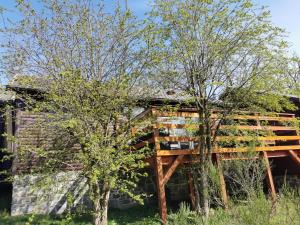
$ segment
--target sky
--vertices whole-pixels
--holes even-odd
[[[295,53],[300,56],[300,0],[254,0],[258,5],[262,5],[269,6],[270,11],[272,16],[272,22],[276,25],[280,27],[285,29],[288,35],[287,40],[291,47],[291,53]],[[143,18],[145,13],[149,11],[151,6],[150,5],[151,0],[128,0],[128,6],[139,18]],[[8,8],[8,11],[5,16],[14,19],[18,19],[18,15],[14,11],[14,0],[0,0],[0,7]],[[113,0],[104,0],[108,10],[112,8]],[[30,1],[33,5],[37,5],[39,0],[32,0]],[[1,36],[0,38],[0,45],[1,43]],[[1,82],[1,76],[0,78],[0,84]]]

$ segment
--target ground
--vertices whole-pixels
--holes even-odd
[[[20,216],[12,217],[6,212],[2,212],[0,215],[0,224],[11,225],[25,225],[23,224],[30,225],[62,225],[66,224],[83,225],[91,225],[91,217],[85,214],[81,215],[71,216],[66,215],[62,216],[56,216],[34,215]],[[159,224],[159,217],[157,213],[157,209],[153,206],[150,207],[140,206],[138,207],[134,207],[130,209],[126,210],[111,210],[109,213],[109,225],[128,225],[126,224],[134,225]]]
[[[264,196],[257,196],[250,200],[239,202],[231,202],[230,209],[226,210],[219,208],[212,209],[210,218],[206,219],[198,215],[193,211],[190,210],[188,204],[181,204],[180,208],[176,210],[169,209],[168,225],[267,225],[300,225],[300,192],[293,192],[283,196],[279,196],[275,202],[268,199]],[[66,215],[59,216],[33,215],[11,217],[8,213],[3,211],[0,215],[0,224],[7,225],[81,225],[91,225],[91,217],[86,214],[77,214],[76,216]],[[125,210],[109,210],[109,225],[160,225],[160,221],[157,212],[157,205],[148,206],[139,206]]]

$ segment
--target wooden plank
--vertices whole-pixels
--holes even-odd
[[[257,151],[268,151],[285,150],[300,150],[300,145],[288,145],[286,146],[272,146],[256,147],[252,150]],[[249,152],[249,149],[251,152],[251,149],[250,149],[246,147],[242,148],[218,148],[214,150],[215,153],[219,153],[234,152]]]
[[[170,124],[162,123],[158,123],[157,126],[159,128],[177,129],[197,129],[198,127],[198,125],[196,124]]]
[[[178,166],[179,166],[182,161],[184,157],[184,155],[181,155],[177,156],[173,163],[171,165],[167,170],[167,171],[164,176],[163,179],[163,184],[166,185],[168,181],[171,177],[175,171]]]
[[[298,129],[294,127],[282,126],[248,126],[240,125],[221,125],[220,128],[220,130],[224,130],[228,129],[228,130],[232,129],[237,130],[261,130],[280,131],[293,131]],[[198,128],[197,124],[170,124],[158,123],[157,126],[159,128],[178,129],[196,129]]]
[[[227,117],[225,117],[225,119],[229,119],[246,120],[250,120],[271,121],[290,121],[295,120],[295,119],[291,117],[287,117],[271,116],[266,116],[248,115],[230,115]],[[213,118],[221,118],[218,115],[214,114],[210,117]]]
[[[300,136],[269,136],[265,137],[257,136],[259,137],[243,136],[218,136],[220,137],[216,137],[216,141],[220,141],[233,140],[239,141],[256,140],[262,140],[260,141],[272,140],[276,141],[277,140],[281,141],[296,140],[300,140]]]
[[[244,160],[251,159],[247,156],[242,156],[238,153],[222,153],[222,159],[223,161],[228,160]],[[268,158],[275,158],[290,157],[290,155],[289,151],[284,150],[278,151],[269,151],[267,152],[268,156]],[[300,155],[300,150],[293,150],[293,151],[296,155]],[[257,157],[251,157],[252,159],[255,158],[259,158]]]
[[[290,117],[294,115],[292,114],[274,114],[278,116],[269,116],[249,115],[230,115],[225,119],[231,119],[250,120],[259,120],[278,121],[289,121],[295,119],[292,117]],[[156,109],[155,110],[153,115],[163,117],[187,117],[198,118],[199,116],[197,112],[177,111],[160,111]],[[212,114],[210,118],[219,118],[221,117],[217,114]]]
[[[173,163],[177,156],[178,155],[172,155],[168,156],[164,156],[162,157],[162,161],[163,165],[168,166],[169,166]],[[198,159],[194,159],[193,157],[193,159],[190,157],[184,157],[181,163],[182,164],[194,163],[199,161]]]
[[[142,141],[138,143],[133,146],[132,147],[132,148],[137,149],[141,148],[149,144],[155,143],[154,142],[154,137],[149,138],[148,140]]]
[[[163,156],[178,155],[186,155],[197,154],[200,152],[197,150],[160,150],[158,151],[157,152],[157,156]]]
[[[154,116],[163,117],[199,117],[198,113],[196,112],[189,112],[183,111],[185,112],[175,111],[168,112],[166,111],[160,111],[156,109],[153,110],[153,114]]]
[[[290,150],[288,151],[290,156],[293,160],[295,162],[299,165],[297,166],[300,166],[300,159],[298,155],[292,150]]]
[[[266,177],[269,188],[269,190],[271,194],[272,200],[275,201],[276,199],[276,192],[274,183],[272,174],[270,166],[267,152],[262,152],[263,159],[264,159],[267,171],[266,170],[267,174],[267,177]]]
[[[185,150],[158,150],[157,153],[158,156],[163,156],[182,155],[194,155],[199,153],[198,150],[194,149],[189,149]],[[294,150],[300,150],[300,145],[291,145],[289,146],[272,146],[260,147],[256,147],[254,150],[258,152],[263,151],[269,151]],[[249,148],[245,148],[220,148],[214,149],[214,152],[212,153],[228,153],[245,152],[249,152]]]
[[[270,140],[271,141],[277,141],[275,140],[281,141],[296,140],[300,140],[300,136],[269,136],[265,137],[257,136],[258,137],[252,136],[254,137],[248,136],[220,136],[216,138],[216,141],[225,141],[229,140],[242,141],[249,141],[253,140],[266,141]],[[161,142],[162,141],[172,142],[176,141],[180,142],[199,141],[199,137],[178,136],[169,136],[167,137],[158,137],[157,140]]]
[[[158,137],[157,140],[161,142],[163,141],[170,142],[185,142],[194,141],[198,141],[199,139],[198,137],[194,137],[180,136],[169,136],[167,137]]]
[[[238,111],[232,112],[235,113],[237,115],[259,115],[263,113],[258,112],[252,112],[240,110]],[[293,117],[296,115],[293,113],[274,113],[270,112],[272,113],[265,113],[262,115],[266,115],[275,116],[273,115],[280,116]],[[195,108],[188,107],[187,107],[180,108],[180,111],[183,112],[197,112],[197,109]],[[220,114],[225,111],[219,110],[211,110],[212,114],[215,114],[218,113]],[[161,107],[157,107],[153,106],[152,109],[157,110],[155,111],[162,112]],[[175,112],[170,110],[169,111],[165,110],[164,112]]]
[[[157,189],[159,208],[159,212],[161,220],[163,225],[166,225],[167,221],[167,210],[166,199],[165,190],[165,186],[163,182],[164,177],[163,173],[163,169],[161,157],[156,157],[156,169],[155,167],[156,173],[156,179]]]
[[[294,127],[282,126],[252,126],[234,125],[221,125],[220,127],[221,131],[223,129],[228,129],[245,130],[263,130],[280,131],[293,131],[298,129]]]
[[[221,163],[221,159],[219,157],[217,153],[216,156],[216,162],[218,170],[221,188],[221,195],[222,201],[224,205],[225,208],[228,208],[228,198],[226,189],[226,185],[224,177]]]

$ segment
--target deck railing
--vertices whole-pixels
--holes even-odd
[[[213,153],[231,153],[253,151],[279,151],[300,150],[300,145],[299,126],[294,114],[286,113],[274,113],[267,115],[262,115],[258,113],[240,112],[221,119],[218,113],[213,112],[210,118],[213,133],[217,132],[215,140],[215,145],[213,149]],[[145,116],[151,115],[154,119],[153,125],[147,128],[151,135],[148,134],[148,139],[142,141],[136,144],[135,148],[139,148],[147,144],[152,144],[155,150],[157,156],[187,155],[194,154],[198,154],[197,148],[199,144],[199,139],[197,136],[197,127],[198,113],[191,111],[183,111],[173,112],[161,111],[153,107]]]

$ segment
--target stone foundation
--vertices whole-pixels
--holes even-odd
[[[84,178],[78,176],[79,172],[61,172],[45,179],[42,175],[32,175],[16,176],[13,185],[13,189],[11,209],[11,214],[13,215],[32,214],[59,214],[65,212],[67,208],[71,209],[89,206],[87,195],[88,187]],[[179,172],[173,174],[166,186],[167,201],[177,201],[188,200],[188,185],[186,179],[186,177]],[[148,195],[144,200],[144,204],[156,203],[157,199],[156,186],[155,177],[153,171],[149,171],[149,176],[141,181],[135,193],[145,193]],[[116,190],[112,190],[110,194],[109,208],[125,209],[139,204],[127,195]],[[68,201],[71,197],[74,201],[74,205],[68,207]]]
[[[79,178],[78,173],[74,172],[61,172],[57,174],[52,176],[45,179],[40,175],[34,175],[16,176],[13,184],[13,188],[11,210],[11,215],[19,215],[32,213],[39,214],[58,214],[62,213],[66,210],[67,206],[68,198],[73,198],[75,206],[83,203],[84,195],[88,188],[84,178]],[[68,193],[72,193],[71,195]]]
[[[13,192],[11,210],[11,215],[18,215],[34,213],[37,214],[59,214],[65,212],[67,208],[71,209],[89,206],[86,194],[88,189],[85,179],[78,176],[79,172],[61,172],[46,179],[46,181],[41,184],[40,183],[42,176],[40,175],[34,175],[16,176],[13,185]],[[185,201],[189,200],[188,193],[188,185],[186,176],[180,172],[175,172],[169,181],[166,186],[166,191],[167,203],[169,204],[175,201]],[[149,171],[149,176],[141,181],[138,186],[136,193],[144,193],[148,194],[144,201],[145,204],[153,203],[157,202],[156,182],[155,176],[153,171]],[[125,209],[139,204],[127,195],[116,190],[112,190],[110,194],[109,208]],[[296,175],[289,175],[287,176],[274,176],[274,182],[278,191],[282,188],[285,182],[287,187],[300,188],[300,177]],[[72,198],[75,204],[68,208],[68,198]]]

